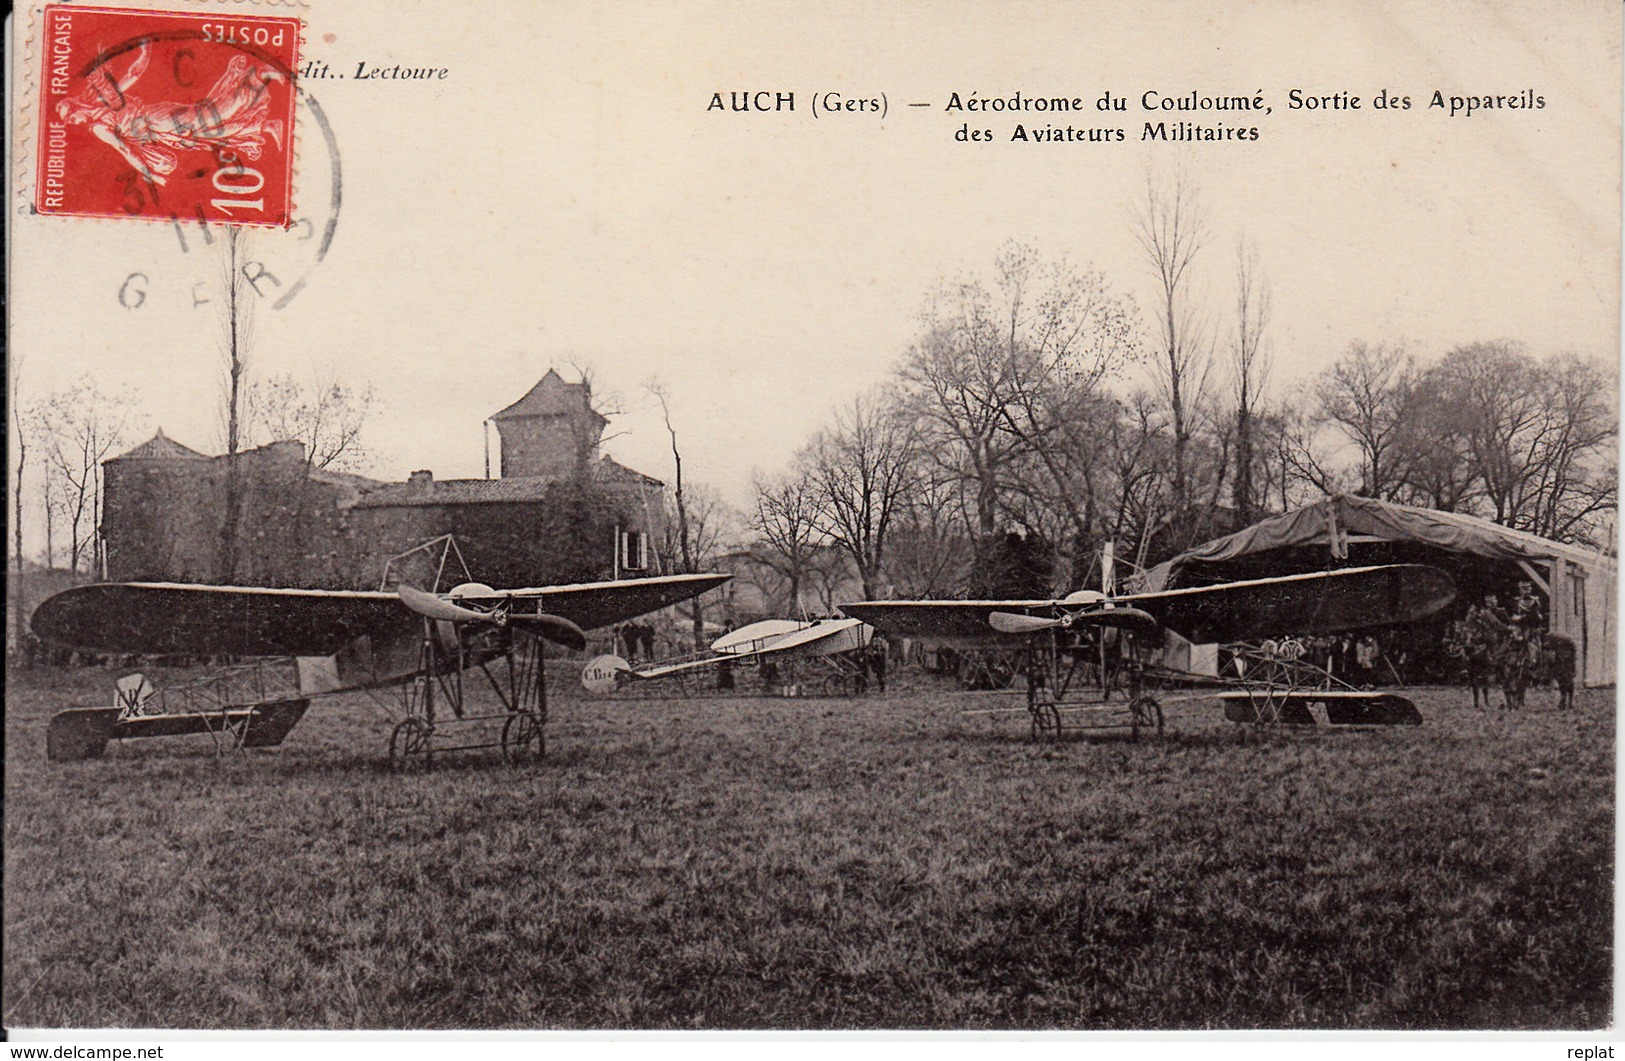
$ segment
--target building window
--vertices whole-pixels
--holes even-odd
[[[621,547],[620,566],[623,571],[642,571],[647,569],[647,533],[635,530],[623,530],[620,540]]]

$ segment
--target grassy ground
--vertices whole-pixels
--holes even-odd
[[[91,764],[46,764],[44,722],[56,708],[109,701],[109,673],[29,671],[7,675],[3,1023],[8,1026],[872,1028],[1595,1028],[1611,1021],[1615,717],[1612,691],[1582,694],[1577,712],[1557,715],[1545,690],[1521,716],[1474,711],[1455,690],[1417,694],[1428,725],[1414,729],[1257,734],[1223,723],[1211,701],[1170,709],[1171,734],[1160,743],[1107,737],[1049,747],[1030,744],[1019,716],[962,715],[990,698],[924,690],[868,700],[701,699],[555,703],[547,761],[511,769],[484,756],[451,757],[426,776],[393,776],[379,767],[388,727],[359,701],[319,701],[279,754],[218,757],[199,739],[132,743]]]

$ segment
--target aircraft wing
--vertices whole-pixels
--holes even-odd
[[[631,666],[631,672],[637,679],[654,679],[692,672],[717,669],[725,665],[737,665],[808,658],[856,650],[868,644],[873,631],[856,619],[841,619],[809,625],[795,624],[802,628],[779,636],[764,646],[749,651],[719,652],[713,648],[711,655],[674,662],[655,662]]]
[[[1444,571],[1425,565],[1385,565],[1235,582],[1118,597],[1115,601],[1148,611],[1159,623],[1195,643],[1226,643],[1281,636],[1307,636],[1407,622],[1423,618],[1447,606],[1456,596],[1455,584]]]
[[[118,583],[77,587],[50,597],[35,610],[31,626],[42,640],[82,650],[150,655],[332,656],[366,634],[377,644],[415,635],[420,620],[394,592],[287,589],[160,583]],[[585,630],[612,624],[690,598],[727,580],[727,575],[681,575],[660,578],[516,590],[481,598],[459,598],[461,603],[493,604],[505,599],[536,600],[540,611],[565,617]]]
[[[727,581],[732,576],[724,574],[684,574],[660,577],[501,591],[489,597],[460,597],[459,602],[489,605],[505,601],[537,601],[537,610],[562,617],[587,630],[613,625],[697,596]]]
[[[1009,600],[1005,601],[931,600],[927,601],[904,601],[864,602],[840,605],[842,613],[865,622],[886,635],[916,639],[963,648],[1014,646],[1025,643],[1025,636],[998,632],[989,623],[993,612],[1007,612],[1049,618],[1057,616],[1062,602],[1055,600]]]
[[[34,633],[43,640],[82,650],[153,655],[329,656],[366,634],[378,638],[415,631],[418,621],[393,592],[335,591],[214,586],[162,583],[93,584],[63,591],[40,603],[31,620]]]
[[[1443,608],[1455,598],[1455,585],[1446,572],[1424,565],[1387,565],[1219,584],[1113,598],[1113,604],[1144,610],[1163,626],[1196,643],[1225,643],[1288,635],[1305,636],[1418,620]],[[1080,606],[1057,600],[965,601],[959,600],[865,602],[841,605],[843,613],[863,620],[884,633],[966,648],[1010,646],[1022,644],[1029,634],[997,632],[990,624],[994,612],[1051,618],[1077,611]]]
[[[856,618],[845,618],[817,623],[779,638],[759,651],[756,655],[763,660],[796,659],[817,657],[853,651],[868,646],[874,630]]]

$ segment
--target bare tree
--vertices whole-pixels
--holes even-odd
[[[1030,247],[1010,242],[1002,248],[987,282],[975,279],[942,285],[927,305],[924,330],[901,370],[911,410],[921,424],[925,450],[936,466],[935,484],[957,479],[973,497],[972,535],[984,546],[994,541],[1001,518],[1039,531],[1057,549],[1057,572],[1065,580],[1075,552],[1089,546],[1099,514],[1094,431],[1096,402],[1103,386],[1140,357],[1136,312],[1131,301],[1113,292],[1102,273],[1042,258]]]
[[[593,473],[592,463],[595,454],[604,442],[620,437],[623,431],[604,436],[601,431],[609,419],[622,413],[622,404],[615,392],[606,392],[600,389],[597,375],[591,364],[571,360],[571,365],[578,377],[584,409],[581,417],[569,417],[565,421],[571,434],[575,453],[574,473],[585,479]]]
[[[1271,302],[1269,289],[1259,263],[1256,246],[1241,242],[1237,248],[1236,279],[1236,305],[1237,325],[1232,352],[1233,397],[1235,404],[1235,477],[1233,483],[1233,501],[1238,524],[1244,526],[1252,524],[1256,509],[1254,424],[1270,370],[1270,360],[1263,338],[1270,319]]]
[[[1586,536],[1587,523],[1616,504],[1617,488],[1609,461],[1618,429],[1613,382],[1594,365],[1569,356],[1539,363],[1511,342],[1478,342],[1456,348],[1422,374],[1417,389],[1434,397],[1432,430],[1427,433],[1435,454],[1456,440],[1465,473],[1473,477],[1487,518],[1559,540]]]
[[[1392,499],[1402,482],[1397,451],[1403,435],[1404,416],[1415,378],[1414,362],[1400,347],[1358,341],[1321,377],[1316,391],[1322,420],[1338,429],[1357,450],[1359,466],[1359,493],[1373,498]]]
[[[357,470],[368,456],[361,442],[362,431],[378,405],[372,386],[358,388],[341,382],[330,368],[303,382],[289,372],[253,384],[245,388],[246,417],[250,435],[265,441],[297,440],[303,444],[308,469]]]
[[[1079,576],[1076,565],[1098,548],[1108,490],[1099,459],[1102,425],[1117,411],[1102,386],[1140,358],[1138,317],[1132,302],[1113,293],[1101,273],[1074,271],[1062,263],[1036,284],[1030,258],[1001,261],[1000,284],[1008,308],[1007,351],[1010,379],[1009,398],[1003,408],[1005,430],[1020,441],[1026,460],[1015,466],[1014,491],[1028,500],[1028,522],[1054,550],[1053,575],[1056,590],[1071,588]]]
[[[1141,389],[1119,404],[1116,414],[1107,421],[1104,454],[1109,458],[1114,488],[1109,538],[1132,546],[1132,555],[1124,554],[1137,566],[1144,566],[1152,532],[1165,520],[1170,506],[1168,470],[1171,444],[1164,407],[1153,395]]]
[[[1328,423],[1321,410],[1317,386],[1303,389],[1285,399],[1280,410],[1281,428],[1276,440],[1275,459],[1279,466],[1280,503],[1283,510],[1291,508],[1291,500],[1339,493],[1345,489],[1344,478],[1328,451],[1323,439]]]
[[[803,468],[783,475],[755,479],[752,485],[755,502],[750,524],[759,536],[759,548],[755,551],[759,561],[780,575],[787,583],[788,606],[795,615],[801,613],[803,584],[813,559],[823,543],[824,536],[818,525],[818,510],[814,484],[807,470]]]
[[[900,373],[910,404],[910,414],[931,442],[923,449],[942,474],[955,480],[967,495],[969,525],[978,537],[990,537],[998,528],[999,499],[1003,481],[1020,445],[1004,431],[1003,406],[1007,396],[1008,379],[1004,364],[988,345],[988,330],[973,321],[960,324],[941,319],[930,324],[909,351]]]
[[[134,398],[127,392],[109,396],[103,393],[88,375],[68,389],[45,396],[33,405],[26,419],[33,424],[45,465],[48,520],[60,512],[69,532],[68,569],[98,572],[103,558],[99,530],[103,489],[103,462],[126,442],[133,418]],[[48,543],[48,553],[54,552],[54,545]]]
[[[1473,428],[1447,376],[1432,369],[1419,372],[1406,391],[1405,402],[1387,463],[1401,481],[1392,493],[1397,500],[1442,511],[1471,512],[1483,494],[1483,483],[1473,466],[1469,436]]]
[[[56,565],[55,530],[56,522],[61,509],[61,503],[55,488],[55,478],[47,468],[41,478],[40,493],[45,526],[45,538],[44,561],[47,569],[54,569]]]
[[[738,542],[740,535],[737,514],[709,484],[689,482],[684,490],[684,516],[681,522],[688,535],[687,570],[696,571],[712,570],[725,551]],[[661,544],[662,555],[683,556],[674,497],[666,499],[665,539]],[[704,611],[707,600],[716,601],[719,595],[708,594],[676,607],[680,614],[685,608],[691,611],[693,645],[697,651],[704,643]]]
[[[725,549],[737,542],[740,532],[737,514],[717,490],[705,483],[690,482],[685,489],[685,503],[690,544],[689,554],[695,571],[710,570]],[[673,528],[674,520],[667,518],[667,536],[662,548],[663,555],[681,556],[681,545]],[[676,516],[674,499],[669,499],[669,516]]]
[[[904,506],[914,478],[915,436],[905,414],[876,392],[859,398],[837,413],[833,424],[819,433],[801,457],[816,487],[821,530],[853,560],[865,597],[872,598],[880,591],[888,541],[894,523]]]
[[[238,559],[238,541],[243,499],[239,456],[242,448],[244,421],[244,405],[252,330],[253,304],[244,264],[247,236],[241,225],[228,228],[224,243],[225,267],[222,279],[225,315],[222,353],[223,357],[225,399],[223,413],[227,465],[224,519],[220,538],[218,576],[227,583],[234,582]]]
[[[824,615],[836,615],[839,601],[850,600],[853,591],[854,569],[849,554],[838,547],[824,545],[817,550],[809,563],[807,581],[813,590],[818,612]]]
[[[12,426],[16,459],[12,489],[13,511],[13,592],[15,596],[11,603],[13,610],[13,634],[16,651],[22,653],[27,640],[27,602],[24,592],[24,564],[23,502],[25,470],[27,466],[28,440],[24,424],[21,404],[15,400],[21,367],[20,358],[14,355],[10,368],[10,393],[13,397],[12,408]]]
[[[1313,440],[1315,423],[1334,430],[1352,447],[1355,468],[1352,480],[1365,495],[1443,510],[1468,512],[1553,539],[1591,542],[1617,503],[1617,478],[1613,447],[1618,435],[1615,377],[1599,366],[1571,356],[1538,361],[1513,343],[1502,341],[1463,344],[1432,364],[1420,367],[1396,348],[1357,343],[1318,380],[1315,391],[1319,411],[1313,421],[1301,415],[1283,431],[1283,464],[1295,475],[1329,494],[1347,487],[1335,456]]]
[[[11,634],[15,640],[16,652],[21,653],[28,640],[28,599],[23,594],[23,521],[23,474],[28,466],[28,435],[23,426],[23,407],[14,399],[11,405],[11,430],[16,440],[15,478],[11,479],[11,572],[15,597],[11,604]],[[16,396],[16,365],[11,370],[11,393]]]
[[[1211,345],[1207,320],[1193,292],[1192,265],[1209,238],[1205,211],[1186,169],[1181,164],[1166,182],[1147,166],[1143,199],[1139,201],[1133,222],[1133,232],[1156,279],[1157,385],[1169,409],[1172,442],[1171,501],[1177,515],[1186,511],[1190,503],[1189,447],[1194,429],[1193,414],[1204,398],[1211,365]]]
[[[1562,541],[1580,541],[1599,549],[1612,546],[1605,524],[1611,519],[1618,506],[1618,468],[1616,444],[1619,435],[1617,379],[1599,365],[1568,354],[1549,361],[1542,372],[1547,421],[1535,448],[1534,472],[1528,493],[1530,504],[1523,525],[1538,534]]]
[[[963,517],[955,508],[957,487],[943,476],[930,474],[923,461],[918,461],[919,467],[912,487],[899,511],[889,538],[887,568],[889,578],[899,595],[906,598],[934,598],[951,596],[966,584],[973,555],[972,544],[966,535]]]
[[[674,483],[673,502],[677,519],[676,553],[683,572],[697,572],[694,542],[691,532],[689,507],[685,491],[682,459],[677,434],[671,417],[668,392],[664,384],[652,378],[646,385],[646,389],[658,402],[669,437],[674,461]],[[701,603],[697,598],[693,603],[692,624],[693,641],[696,646],[704,643],[703,614]]]

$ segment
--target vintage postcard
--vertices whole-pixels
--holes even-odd
[[[512,1031],[1303,1031],[1612,1033],[1623,15],[1602,0],[672,2],[100,0],[21,3],[8,21],[6,874],[1,1025],[19,1039],[101,1029]]]

